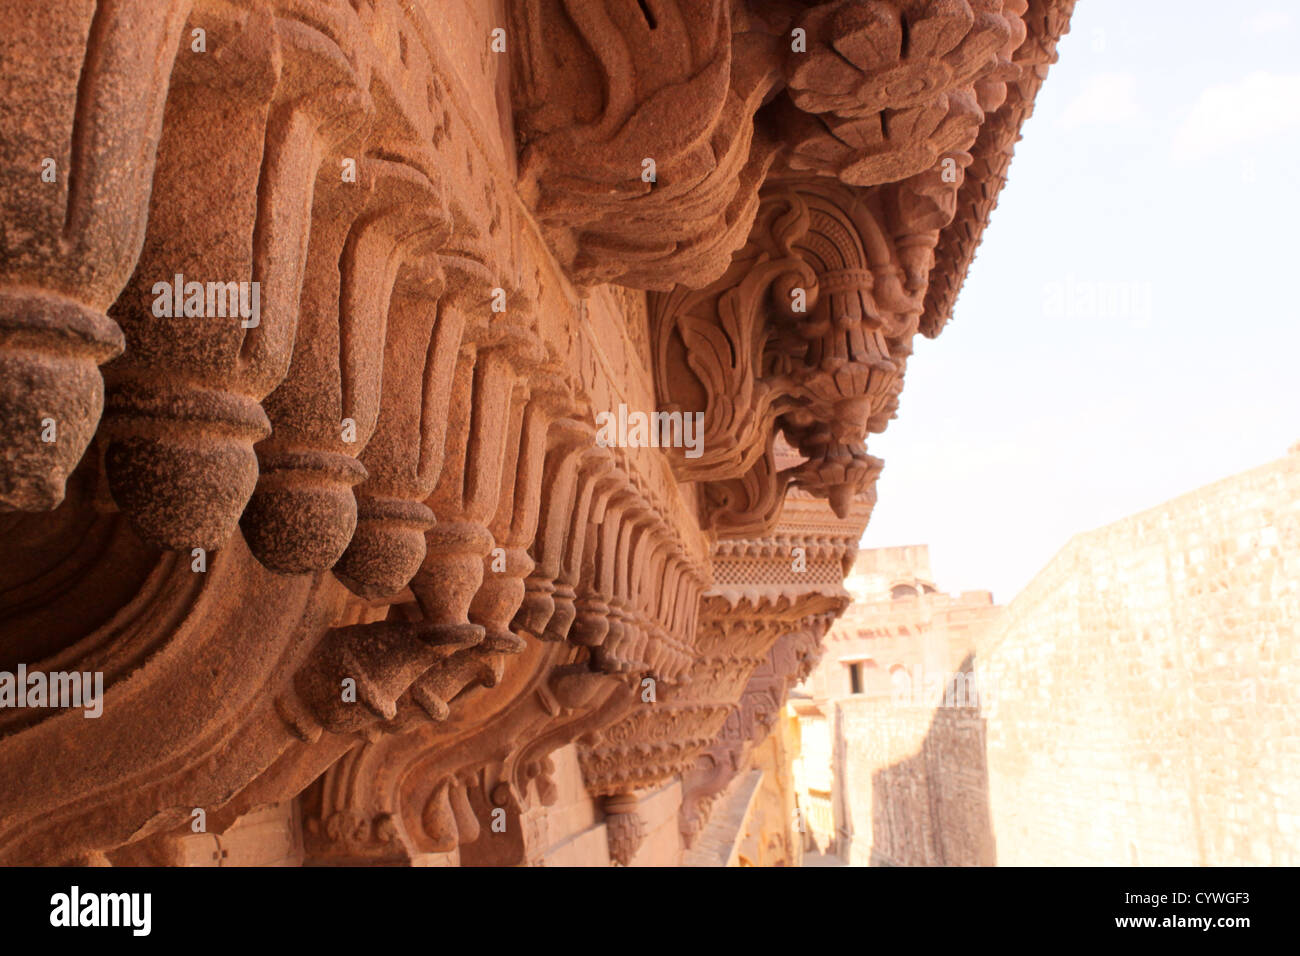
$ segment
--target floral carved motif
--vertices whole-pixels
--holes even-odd
[[[940,328],[1069,9],[1055,0],[508,0],[499,52],[492,5],[354,0],[1,0],[0,60],[16,71],[0,140],[0,668],[102,673],[102,719],[45,706],[0,709],[0,863],[180,862],[194,807],[217,835],[264,808],[302,811],[310,862],[534,864],[566,837],[556,803],[582,780],[617,863],[633,863],[647,843],[640,790],[693,781],[703,757],[731,766],[782,698],[758,671],[797,672],[799,660],[769,655],[789,634],[816,635],[843,606],[844,561],[869,513],[879,466],[864,443],[895,415],[914,333]],[[700,450],[606,446],[596,416],[620,405],[704,415]]]
[[[833,175],[850,184],[865,186],[900,180],[933,166],[944,153],[970,148],[987,111],[999,105],[998,85],[1019,76],[1009,54],[1024,40],[1024,0],[843,0],[811,8],[797,23],[807,34],[807,53],[792,50],[785,59],[789,99],[805,116],[789,115],[798,133],[788,158],[789,168]]]
[[[895,185],[860,192],[836,183],[805,180],[777,181],[766,187],[751,238],[721,279],[700,291],[681,288],[654,297],[652,315],[661,408],[704,414],[704,452],[694,459],[679,455],[672,460],[680,478],[705,481],[705,524],[728,534],[750,533],[772,525],[787,486],[802,487],[830,500],[838,513],[875,480],[882,464],[865,452],[865,434],[883,429],[895,413],[912,340],[918,327],[934,245],[950,216],[966,156],[953,155],[950,178],[940,166]],[[771,439],[779,431],[803,459],[782,469],[776,463]]]

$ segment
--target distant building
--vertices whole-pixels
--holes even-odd
[[[1003,613],[988,591],[974,591],[953,595],[942,592],[934,581],[927,545],[861,550],[844,585],[855,601],[829,632],[820,664],[793,696],[791,706],[799,720],[802,754],[796,764],[796,782],[807,819],[807,846],[859,864],[869,862],[872,841],[854,838],[871,820],[871,781],[854,781],[847,772],[852,765],[883,766],[897,759],[899,742],[905,747],[923,737],[935,707],[957,708],[971,721],[982,691],[968,662],[979,637]]]
[[[973,638],[999,611],[989,591],[974,591],[953,595],[942,593],[934,582],[927,545],[861,550],[844,585],[855,601],[827,635],[823,658],[803,689],[814,699],[825,700],[857,695],[876,697],[911,692],[928,677],[949,673],[974,649]]]
[[[1300,860],[1300,796],[1294,716],[1300,669],[1300,450],[1072,539],[1004,610],[982,592],[953,598],[934,591],[924,546],[861,552],[846,583],[857,601],[829,633],[823,660],[788,705],[801,730],[794,775],[797,802],[807,818],[804,845],[858,865],[1296,865]]]

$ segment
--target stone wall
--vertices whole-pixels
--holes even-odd
[[[882,697],[856,696],[827,703],[827,715],[803,717],[805,740],[827,737],[834,748],[831,764],[831,831],[818,817],[817,771],[806,776],[812,788],[799,795],[812,806],[812,841],[852,865],[990,865],[996,860],[989,816],[987,772],[984,756],[986,727],[976,707],[929,708]]]
[[[1146,512],[1074,539],[1009,607],[1005,628],[989,638],[980,666],[997,690],[989,723],[990,786],[1001,863],[1278,865],[1300,863],[1300,741],[1294,728],[1294,692],[1300,672],[1296,626],[1300,603],[1300,454],[1214,484]]]
[[[841,852],[855,862],[918,864],[991,863],[1014,865],[1294,865],[1300,861],[1300,746],[1289,705],[1300,673],[1300,453],[1192,492],[1151,510],[1074,538],[1009,606],[1004,619],[978,640],[979,707],[910,708],[882,698],[843,700],[831,705]]]

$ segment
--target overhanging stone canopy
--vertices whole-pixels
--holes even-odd
[[[0,863],[178,862],[197,809],[215,834],[258,809],[298,800],[310,861],[407,862],[432,853],[480,864],[540,863],[559,838],[546,813],[562,789],[553,755],[575,745],[586,792],[603,806],[611,860],[630,863],[642,842],[637,793],[682,778],[682,833],[695,834],[743,749],[729,744],[748,693],[782,697],[848,599],[840,586],[870,512],[880,465],[865,445],[895,415],[913,336],[941,331],[1005,176],[1012,147],[1069,19],[1071,0],[527,0],[455,6],[382,0],[0,0],[0,62],[9,88],[0,126],[0,672],[103,674],[102,716],[54,705],[0,706]],[[700,448],[608,446],[596,423],[619,407],[699,421]]]

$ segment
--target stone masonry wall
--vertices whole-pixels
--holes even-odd
[[[991,635],[980,657],[982,671],[996,690],[989,725],[990,784],[1000,863],[1278,865],[1300,863],[1300,741],[1295,728],[1295,691],[1300,675],[1300,453],[1286,458],[1198,490],[1148,511],[1074,539],[1009,607],[1004,630]]]
[[[990,829],[986,769],[984,760],[985,724],[975,708],[957,707],[933,711],[884,698],[848,698],[835,703],[840,754],[836,784],[845,794],[836,852],[852,865],[988,865],[995,861]]]
[[[915,711],[887,699],[839,701],[837,778],[850,818],[851,862],[1103,865],[1272,865],[1300,863],[1300,740],[1295,729],[1295,689],[1300,679],[1300,453],[1211,485],[1072,540],[1010,605],[1005,616],[977,642],[981,707]],[[992,830],[980,832],[980,815],[986,814]]]

